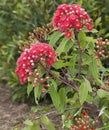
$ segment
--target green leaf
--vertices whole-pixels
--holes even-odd
[[[87,88],[88,91],[91,92],[92,92],[92,88],[89,81],[88,80],[84,78],[85,80],[85,84]]]
[[[31,130],[29,128],[25,127],[21,130]],[[18,130],[18,129],[17,128],[17,130]]]
[[[88,95],[88,92],[92,92],[92,89],[90,83],[87,79],[84,78],[84,82],[82,82],[79,88],[79,97],[81,105],[84,103],[84,100],[85,102]]]
[[[90,64],[89,69],[94,79],[98,79],[99,78],[99,74],[97,64],[96,59],[93,58],[91,63]]]
[[[83,61],[82,65],[90,65],[90,64],[92,61],[92,57],[91,56],[84,53],[83,56]]]
[[[28,84],[27,88],[27,92],[28,96],[29,96],[33,89],[33,88],[32,84]]]
[[[73,116],[75,117],[76,116],[81,112],[82,108],[81,106],[80,109],[76,111],[76,112]]]
[[[96,83],[99,85],[105,86],[104,82],[102,80],[98,79],[97,78]]]
[[[28,120],[24,121],[24,124],[29,126],[33,126],[33,122],[31,120],[27,119]]]
[[[68,66],[72,66],[72,63],[70,62],[64,62],[63,60],[59,60],[59,61],[55,63],[53,67],[56,69],[60,69],[60,68]]]
[[[91,32],[94,33],[98,33],[98,30],[94,29],[92,29]]]
[[[38,105],[36,106],[31,107],[31,112],[35,113],[40,110],[44,110],[42,109],[46,108]]]
[[[49,120],[47,116],[43,115],[41,116],[41,120],[45,126],[46,126],[47,130],[55,130],[55,127],[53,123]]]
[[[106,90],[100,89],[97,91],[97,95],[101,98],[103,98],[108,97],[109,100],[109,93],[109,92],[104,91]]]
[[[88,35],[86,38],[86,42],[91,43],[95,43],[96,41],[97,40],[92,37],[88,37]]]
[[[66,55],[67,53],[71,48],[73,46],[74,40],[70,40],[67,42],[67,45],[66,43],[63,51]]]
[[[56,50],[57,53],[58,51],[58,56],[60,56],[60,55],[64,50],[65,46],[69,40],[70,39],[65,38],[64,37]]]
[[[12,69],[10,72],[13,78],[17,81],[18,81],[18,77],[14,71],[13,73]]]
[[[66,92],[65,88],[61,88],[59,91],[60,102],[60,106],[61,112],[65,112],[64,111],[66,107]]]
[[[95,22],[95,25],[98,26],[101,21],[101,17],[98,17]]]
[[[54,46],[59,39],[63,34],[61,32],[57,31],[55,32],[51,35],[49,37],[49,41],[50,39],[49,43],[53,48]]]
[[[40,122],[37,120],[34,121],[26,120],[24,124],[28,125],[22,130],[41,130],[40,126]],[[32,124],[32,125],[31,126],[31,124]]]
[[[67,128],[67,130],[69,129],[70,130],[72,122],[71,120],[68,120],[64,121],[63,125],[63,129],[64,127]]]
[[[59,77],[60,75],[58,71],[52,70],[52,72],[55,76]]]
[[[80,31],[78,35],[78,39],[80,43],[81,48],[84,49],[85,48],[87,44],[86,39],[86,34],[82,31]]]
[[[40,99],[41,91],[42,91],[42,87],[40,86],[38,86],[34,88],[34,96],[36,104],[38,104],[38,100]]]
[[[106,124],[104,127],[98,128],[95,130],[109,130],[109,125]]]
[[[59,103],[60,105],[60,100],[57,90],[57,85],[55,81],[53,80],[51,80],[49,91],[48,91],[52,100],[53,103],[57,110],[60,110]]]
[[[100,117],[104,112],[104,110],[108,107],[104,107],[100,110],[99,115]]]
[[[41,130],[39,121],[35,121],[34,123],[34,127],[30,130]]]
[[[108,38],[109,37],[109,33],[108,32],[105,36],[105,38]]]

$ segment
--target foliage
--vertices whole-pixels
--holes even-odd
[[[94,30],[87,28],[87,29],[82,26],[76,28],[76,22],[74,27],[70,26],[67,26],[67,29],[71,30],[73,35],[69,36],[71,37],[65,37],[67,36],[63,34],[66,32],[66,24],[65,27],[62,31],[59,26],[59,30],[55,30],[44,38],[52,46],[50,47],[55,48],[55,49],[58,54],[58,61],[54,62],[51,66],[51,68],[48,64],[47,66],[46,63],[51,55],[52,54],[49,55],[47,50],[42,49],[42,55],[38,53],[37,57],[39,57],[39,64],[37,64],[37,59],[35,64],[37,65],[35,67],[33,63],[33,66],[32,78],[36,79],[38,75],[41,74],[41,77],[44,78],[46,73],[48,74],[50,78],[48,80],[49,86],[45,91],[44,82],[40,85],[39,86],[32,84],[27,86],[27,90],[28,96],[33,90],[34,92],[34,97],[37,104],[41,96],[41,90],[46,96],[47,92],[50,96],[53,103],[53,104],[59,113],[62,114],[63,124],[63,128],[74,129],[72,128],[79,129],[77,128],[89,129],[89,128],[90,123],[86,121],[86,125],[82,125],[83,119],[78,118],[82,111],[88,111],[88,112],[94,122],[95,119],[98,123],[98,125],[97,126],[95,122],[93,125],[95,124],[94,128],[90,128],[91,129],[95,129],[98,127],[102,128],[103,127],[107,127],[108,125],[108,112],[104,113],[105,109],[109,109],[107,104],[106,103],[104,108],[104,102],[102,102],[105,97],[105,102],[108,102],[109,91],[108,86],[105,81],[107,80],[107,76],[108,75],[104,76],[104,73],[106,73],[106,70],[101,68],[105,67],[102,64],[102,60],[101,60],[96,57],[95,49],[95,45],[96,39],[92,37],[94,36],[97,31],[95,28]],[[66,117],[64,113],[66,110],[66,116],[70,113],[73,118],[72,118],[66,123],[65,124]],[[38,72],[40,71],[40,73],[36,74],[36,77],[33,76],[34,74],[34,69],[38,69]],[[68,6],[66,5],[63,5],[59,7],[64,9]],[[89,119],[89,115],[85,114],[85,119],[84,120]],[[83,20],[79,21],[78,26],[84,21],[84,17],[83,16]],[[41,60],[40,56],[44,56],[45,60]],[[31,126],[33,126],[32,122],[27,121]],[[75,123],[74,118],[76,118],[77,123],[76,127]],[[44,50],[46,53],[46,58],[45,58],[45,54],[43,54]],[[79,12],[80,7],[78,5],[77,7]],[[37,41],[37,38],[33,37],[34,41],[36,40]],[[43,121],[46,125],[46,120],[49,120],[47,119]],[[36,81],[39,85],[40,80]],[[30,46],[30,50],[32,50],[31,44]],[[40,43],[40,45],[45,45],[42,43]],[[104,77],[100,78],[102,74]],[[22,64],[26,64],[23,62],[22,60]],[[75,124],[72,126],[71,128],[71,124]],[[80,123],[82,126],[79,126]],[[35,43],[37,46],[37,42]],[[67,12],[66,14],[63,15],[67,15]],[[93,111],[91,110],[96,109]],[[56,22],[55,19],[54,22]],[[61,24],[58,25],[61,26]],[[28,53],[30,53],[29,50]],[[70,16],[69,14],[68,17]],[[69,21],[64,21],[67,22]],[[27,74],[28,76],[28,71]],[[48,117],[43,117],[46,118]],[[84,15],[84,11],[83,14]],[[81,18],[82,19],[82,15]]]
[[[42,32],[42,36],[46,32],[46,28],[42,27],[44,29],[39,28],[34,31],[30,34],[35,36],[31,37],[34,43],[45,41],[58,53],[58,61],[51,66],[46,66],[45,61],[49,56],[48,54],[45,59],[45,60],[40,62],[40,64],[36,63],[33,69],[37,68],[40,73],[39,77],[44,79],[47,74],[50,78],[45,82],[49,84],[49,87],[46,88],[44,83],[40,84],[36,87],[33,83],[26,83],[24,86],[20,85],[18,78],[14,72],[16,65],[16,61],[19,56],[19,47],[22,48],[22,43],[25,49],[25,44],[27,47],[31,47],[31,41],[26,38],[29,31],[30,31],[38,26],[41,26],[51,21],[52,20],[52,16],[58,4],[67,3],[76,3],[76,1],[72,1],[74,2],[64,0],[60,1],[38,1],[32,0],[24,1],[22,0],[18,1],[13,1],[5,0],[1,2],[0,7],[2,11],[0,21],[1,28],[0,35],[1,39],[0,44],[1,48],[0,49],[1,52],[0,57],[1,61],[0,66],[1,73],[0,76],[3,80],[8,81],[8,85],[12,86],[15,93],[12,99],[18,99],[23,101],[27,100],[30,95],[32,101],[38,103],[42,97],[44,97],[49,94],[53,104],[60,115],[62,115],[63,128],[67,129],[71,129],[71,126],[76,127],[80,123],[75,122],[75,118],[81,117],[81,122],[83,122],[81,115],[82,111],[87,111],[88,114],[91,120],[95,121],[96,120],[98,121],[98,125],[93,127],[96,129],[98,127],[99,130],[103,128],[108,129],[109,123],[109,91],[108,87],[109,85],[108,78],[109,70],[105,67],[103,59],[99,59],[104,56],[104,53],[100,54],[100,58],[97,58],[96,52],[99,52],[97,45],[96,39],[100,36],[104,36],[104,38],[108,38],[108,13],[108,0],[103,1],[93,0],[86,2],[84,0],[80,0],[78,3],[88,10],[94,20],[95,29],[89,31],[85,28],[80,27],[80,29],[76,28],[68,28],[72,33],[72,35],[65,37],[64,36],[67,31],[65,27],[64,30],[58,31],[58,29],[51,26],[50,33],[48,31],[42,40],[35,37],[37,31],[37,34]],[[31,121],[29,119],[24,122],[25,126],[24,130],[41,129],[39,123],[43,123],[47,129],[55,129],[54,124],[49,120],[47,116],[41,115],[39,119]],[[103,45],[101,50],[101,47],[99,51],[106,50],[108,53],[108,45],[105,49]],[[100,44],[106,41],[108,44],[108,40],[103,40]],[[102,6],[102,2],[105,3],[106,6]],[[71,116],[68,120],[69,114]],[[36,12],[40,12],[37,15]],[[34,94],[34,99],[32,98]],[[9,35],[9,37],[6,36]]]
[[[9,86],[13,87],[14,94],[19,95],[19,93],[25,93],[22,96],[17,96],[19,97],[20,97],[19,100],[25,100],[27,96],[26,94],[21,88],[19,91],[19,86],[21,86],[19,82],[16,78],[13,77],[13,73],[15,73],[16,60],[21,52],[19,51],[19,47],[21,47],[23,43],[26,43],[27,41],[28,33],[37,27],[40,26],[46,25],[47,23],[51,21],[53,13],[58,5],[58,4],[70,2],[70,0],[69,1],[65,0],[54,1],[44,0],[37,1],[37,0],[14,0],[1,0],[0,5],[0,49],[0,61],[1,59],[0,66],[0,80],[1,82],[5,80],[5,82],[7,82]],[[16,95],[14,98],[14,99],[18,99]]]
[[[15,1],[9,0],[1,0],[0,7],[0,15],[1,13],[0,22],[0,61],[1,59],[0,65],[0,69],[1,73],[0,76],[0,80],[3,81],[3,80],[7,81],[10,86],[12,85],[14,89],[15,93],[19,94],[19,87],[20,85],[18,80],[14,81],[13,80],[13,75],[15,68],[16,60],[18,57],[20,52],[18,52],[19,48],[19,46],[22,46],[22,43],[26,43],[27,41],[28,32],[32,30],[38,26],[40,26],[44,25],[50,21],[51,21],[54,12],[59,4],[66,3],[77,3],[81,4],[86,8],[93,19],[95,24],[95,27],[99,30],[97,34],[98,36],[105,35],[108,39],[108,29],[107,25],[108,21],[108,0],[104,0],[102,5],[102,1],[96,0],[95,2],[94,0],[88,1],[81,0],[77,2],[76,0],[75,1],[65,0],[54,1],[42,0],[38,1],[34,0],[26,0],[28,1],[22,0],[18,0],[20,1],[14,0]],[[104,61],[107,66],[107,61]]]
[[[109,4],[108,0],[102,0],[104,1],[96,0],[91,0],[86,2],[85,0],[82,0],[82,4],[84,8],[88,10],[88,12],[93,20],[94,20],[94,24],[96,29],[99,30],[97,35],[99,36],[97,37],[102,36],[106,38],[109,38],[109,32],[108,34],[109,30],[108,24],[109,22],[109,9],[108,11]]]
[[[21,130],[35,130],[33,129],[41,130],[40,124],[43,123],[48,130],[52,130],[50,129],[55,130],[55,127],[53,123],[49,120],[47,116],[41,115],[39,119],[37,121],[33,121],[32,123],[32,121],[27,119],[24,123],[26,126]]]
[[[26,37],[27,38],[28,36],[28,32],[34,29],[35,27],[44,25],[44,24],[48,23],[51,19],[51,15],[55,9],[56,4],[55,6],[54,2],[46,1],[40,0],[42,1],[36,1],[32,0],[32,1],[27,0],[27,1],[22,0],[16,1],[18,0],[11,1],[13,0],[1,0],[0,5],[0,15],[1,13],[0,22],[0,61],[1,59],[0,66],[0,79],[1,81],[6,80],[4,81],[9,83],[7,84],[12,87],[13,87],[13,92],[14,96],[13,99],[16,99],[24,101],[27,97],[25,90],[19,88],[19,86],[22,88],[22,87],[19,82],[14,73],[15,73],[15,71],[16,61],[19,55],[19,46],[23,45],[21,44],[27,41],[25,38]],[[46,11],[46,16],[45,14]],[[48,9],[49,7],[49,11]]]

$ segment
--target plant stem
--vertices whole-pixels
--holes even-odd
[[[40,61],[40,64],[44,70],[48,72],[52,77],[54,79],[56,79],[67,85],[73,89],[74,91],[78,92],[78,87],[75,85],[73,85],[75,84],[67,80],[60,76],[61,77],[58,77],[52,73],[52,71],[46,67],[44,67],[44,66]]]
[[[109,92],[109,89],[103,86],[100,86],[100,88],[107,92]]]
[[[53,110],[53,111],[48,112],[42,115],[47,116],[48,116],[52,114],[58,114],[59,115],[58,111],[57,110]],[[79,108],[74,107],[72,108],[66,108],[64,112],[70,110],[77,109]],[[36,120],[40,118],[41,116],[36,117],[36,116],[32,119],[35,120]]]
[[[78,77],[80,80],[81,76],[82,64],[82,51],[79,40],[78,39],[78,33],[76,29],[74,32],[75,33],[75,37],[77,41],[79,53],[79,68]]]

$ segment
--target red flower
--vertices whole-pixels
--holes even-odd
[[[88,24],[87,27],[87,28],[89,31],[92,30],[93,26],[92,28],[92,25]]]
[[[69,30],[65,32],[65,37],[70,39],[71,37],[72,39],[72,35],[73,37],[71,30],[70,32]]]
[[[82,7],[81,9],[81,6],[77,4],[67,5],[68,4],[63,4],[59,6],[56,11],[53,18],[53,22],[54,26],[60,30],[61,31],[66,31],[72,28],[79,30],[81,30],[84,26],[87,27],[88,30],[92,30],[92,21],[88,14],[87,13]]]
[[[84,117],[89,115],[84,111],[81,112],[81,113]]]
[[[51,48],[49,44],[43,43],[42,44],[36,43],[37,44],[32,44],[30,48],[31,49],[25,49],[23,53],[22,53],[20,57],[17,61],[18,68],[17,66],[16,72],[18,75],[20,79],[21,84],[24,84],[25,82],[29,77],[34,72],[33,67],[35,64],[35,62],[45,61],[45,64],[48,66],[52,66],[57,60],[56,55],[57,57],[57,53]]]

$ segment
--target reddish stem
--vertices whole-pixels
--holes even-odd
[[[67,85],[73,89],[74,91],[78,92],[78,88],[75,84],[70,81],[67,80],[60,76],[61,77],[57,77],[54,73],[53,74],[51,70],[46,67],[44,67],[44,66],[40,61],[40,64],[44,70],[48,72],[52,77],[54,79],[56,79]]]
[[[103,86],[100,86],[100,88],[107,92],[109,92],[109,89]]]
[[[80,80],[81,76],[82,64],[82,51],[79,40],[78,39],[78,34],[77,30],[73,31],[75,32],[75,37],[77,41],[79,53],[79,68],[78,77]]]

